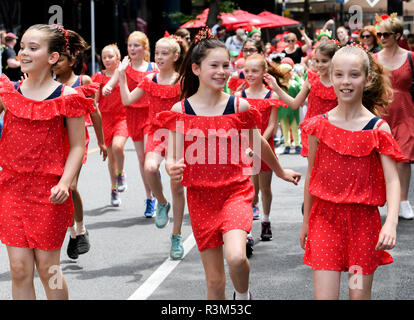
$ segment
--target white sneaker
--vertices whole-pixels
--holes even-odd
[[[404,201],[401,201],[400,204],[400,208],[399,217],[403,218],[404,219],[410,220],[414,218],[414,213],[408,200]]]

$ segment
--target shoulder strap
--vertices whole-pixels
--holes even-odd
[[[64,84],[62,84],[61,91],[61,95],[63,95],[64,91],[66,85]]]
[[[272,90],[269,90],[269,91],[265,97],[265,99],[270,99],[272,95]]]
[[[247,98],[247,96],[245,90],[243,89],[241,93],[241,94],[243,98]]]
[[[237,96],[236,101],[236,113],[239,113],[239,107],[240,101],[240,97]]]

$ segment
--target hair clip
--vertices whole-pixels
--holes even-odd
[[[68,51],[69,47],[69,33],[68,31],[64,29],[62,25],[54,24],[53,26],[59,30],[64,36],[65,44],[65,51]]]
[[[194,40],[195,44],[197,44],[204,40],[209,39],[214,39],[216,38],[214,34],[212,33],[210,28],[209,27],[205,27],[201,29],[195,37]]]

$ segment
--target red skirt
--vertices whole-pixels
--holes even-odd
[[[373,273],[379,265],[384,265],[392,263],[393,259],[388,252],[375,250],[381,228],[381,218],[377,207],[360,204],[337,204],[314,197],[313,203],[309,218],[309,228],[305,253],[303,260],[304,263],[312,267],[313,270],[325,270],[342,271],[347,272],[351,269],[360,271],[359,273],[365,275]]]
[[[254,187],[250,180],[228,186],[215,188],[191,187],[187,187],[187,200],[192,228],[199,252],[208,249],[212,249],[223,245],[223,234],[229,231],[238,229],[250,232],[252,225],[252,207],[251,205],[254,193]]]
[[[51,189],[59,182],[60,178],[56,176],[26,175],[17,174],[17,173],[4,170],[0,172],[0,238],[3,244],[9,246],[45,250],[57,250],[61,248],[68,228],[72,223],[73,213],[73,205],[71,192],[68,200],[62,204],[57,205],[50,202],[49,199]]]

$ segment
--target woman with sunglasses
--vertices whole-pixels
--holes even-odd
[[[359,33],[359,41],[366,49],[369,53],[376,53],[382,50],[381,49],[380,41],[377,36],[377,31],[374,26],[370,25],[366,26],[364,26]]]
[[[399,41],[403,33],[403,23],[392,14],[390,17],[386,15],[377,18],[377,24],[379,28],[377,35],[384,49],[373,55],[385,68],[391,71],[391,78],[393,90],[393,100],[386,110],[389,112],[382,117],[390,125],[392,133],[402,151],[406,161],[397,164],[397,168],[401,185],[400,217],[406,219],[414,219],[414,213],[408,200],[408,196],[411,174],[411,165],[414,161],[414,105],[413,98],[410,93],[410,88],[412,80],[412,71],[409,60],[408,52],[414,62],[414,53],[406,50],[399,46]]]
[[[308,36],[307,36],[304,28],[300,28],[297,30],[299,30],[301,34],[305,41],[305,45],[301,46],[300,47],[297,43],[297,37],[295,33],[289,33],[286,37],[285,42],[289,45],[281,52],[286,54],[286,58],[287,57],[291,58],[294,62],[296,64],[300,64],[303,56],[306,56],[307,50],[312,47],[312,43]]]

